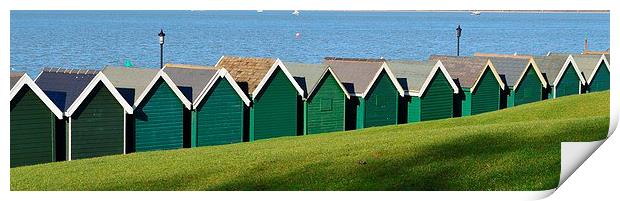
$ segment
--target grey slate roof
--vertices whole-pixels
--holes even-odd
[[[482,57],[485,58],[490,59],[493,65],[502,79],[505,84],[509,87],[513,87],[516,83],[523,72],[523,71],[527,66],[529,62],[529,58],[521,58],[499,57]]]
[[[306,97],[310,93],[318,82],[324,72],[328,66],[324,64],[309,64],[290,62],[283,62],[288,71],[289,71],[296,81],[304,91]]]
[[[123,67],[119,67],[107,66],[102,71],[110,81],[119,91],[123,96],[127,102],[133,104],[137,99],[144,91],[148,85],[159,71],[159,69],[149,68]],[[129,96],[125,96],[122,89],[129,89],[133,90],[133,97]]]
[[[450,75],[460,87],[467,88],[471,88],[485,68],[488,59],[480,57],[464,57],[437,55],[431,55],[429,60],[434,61],[440,60]]]
[[[573,55],[573,58],[575,62],[578,67],[583,73],[585,78],[588,79],[593,72],[596,67],[596,66],[601,58],[601,55]]]
[[[539,68],[542,72],[544,77],[546,77],[547,81],[550,86],[552,86],[555,81],[555,79],[559,73],[565,62],[568,57],[569,56],[561,55],[556,55],[552,56],[543,56],[533,57],[534,60]]]
[[[605,54],[606,59],[608,63],[611,63],[610,58],[610,54]]]
[[[387,64],[394,74],[402,88],[407,92],[412,93],[416,93],[420,92],[423,85],[427,78],[430,74],[436,63],[437,62],[431,61],[387,61]]]
[[[10,72],[10,88],[14,88],[13,87],[25,73],[23,72]]]
[[[163,70],[170,77],[187,99],[193,102],[198,98],[200,92],[205,88],[208,83],[217,73],[218,69],[210,66],[201,66],[193,65],[191,66],[179,64],[166,64]]]
[[[324,60],[324,64],[329,65],[334,72],[338,77],[349,94],[353,95],[358,94],[363,94],[368,87],[372,84],[372,80],[385,61],[386,60],[380,59],[366,59],[346,58],[342,58],[326,57]]]
[[[96,75],[99,71],[95,70],[75,69],[51,68],[44,68],[43,70],[35,82],[61,111],[66,111],[77,98]]]

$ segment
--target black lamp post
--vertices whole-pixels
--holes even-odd
[[[457,45],[457,56],[461,55],[460,54],[460,42],[461,32],[462,30],[459,24],[458,27],[456,29]]]
[[[163,49],[165,34],[163,31],[163,29],[161,29],[159,35],[158,33],[159,38],[160,50],[160,69],[163,68]]]

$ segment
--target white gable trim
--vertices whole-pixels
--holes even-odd
[[[383,62],[380,68],[375,74],[369,85],[361,95],[362,98],[365,98],[370,90],[374,85],[376,81],[379,77],[381,73],[385,70],[386,73],[392,82],[393,86],[394,85],[402,98],[405,94],[404,90],[388,66],[386,62]],[[358,96],[358,94],[355,95]]]
[[[269,70],[255,89],[252,93],[252,99],[256,99],[255,98],[261,91],[271,76],[276,70],[278,68],[280,68],[284,73],[294,87],[297,91],[299,95],[303,97],[304,96],[304,92],[303,90],[298,84],[290,73],[283,64],[280,59],[277,59]]]
[[[485,63],[485,67],[479,75],[472,87],[470,91],[475,91],[475,89],[480,81],[480,80],[484,74],[487,68],[490,68],[492,73],[500,86],[502,90],[505,90],[505,85],[506,85],[502,80],[493,64],[490,59],[488,59],[486,65]]]
[[[65,116],[70,117],[93,90],[99,82],[103,83],[104,85],[123,108],[127,114],[133,114],[133,108],[125,100],[103,73],[99,72],[91,81],[67,110],[65,113]]]
[[[440,61],[437,61],[431,72],[427,77],[421,88],[419,92],[410,94],[411,96],[415,96],[419,97],[422,96],[430,84],[434,76],[437,72],[438,71],[440,71],[448,81],[453,90],[454,95],[459,93],[459,89],[458,87],[451,77],[448,72]]]
[[[205,88],[201,91],[195,102],[194,101],[192,109],[197,109],[198,106],[206,96],[206,95],[213,87],[218,79],[222,78],[226,80],[233,88],[238,95],[242,100],[246,106],[249,106],[251,101],[249,99],[230,74],[226,69],[222,68],[217,71],[217,72],[209,81]]]
[[[592,81],[592,80],[597,72],[602,63],[604,63],[609,71],[609,63],[606,58],[604,54],[603,55],[602,53],[601,58],[595,67],[595,68],[588,79],[587,80],[587,81],[589,85]]]
[[[36,84],[27,74],[23,74],[21,78],[15,84],[11,89],[10,92],[10,100],[12,100],[17,94],[20,91],[23,86],[27,85],[35,94],[50,110],[58,119],[63,119],[63,113],[43,91]]]
[[[576,70],[576,74],[577,73],[582,85],[584,85],[586,84],[586,80],[583,76],[583,74],[582,72],[577,65],[572,56],[573,55],[569,55],[563,66],[560,71],[556,77],[554,82],[554,86],[556,86],[568,67],[568,65],[572,63],[574,68]]]
[[[319,82],[316,82],[314,87],[313,85],[309,93],[306,98],[310,98],[317,90],[315,90],[318,84],[320,84],[320,81],[329,73],[332,75],[345,95],[347,99],[350,99],[350,95],[340,80],[330,67],[328,66],[324,71],[320,78],[319,77]]]
[[[522,80],[530,66],[532,66],[540,81],[543,88],[547,88],[548,83],[547,82],[542,74],[541,70],[540,70],[535,61],[533,58],[530,58],[528,63],[526,67],[522,72],[519,78],[516,83],[513,87],[513,89],[517,89]]]
[[[171,78],[161,69],[150,82],[142,93],[134,103],[134,109],[140,105],[140,104],[146,97],[160,78],[162,78],[167,85],[171,88],[174,93],[188,110],[190,110],[192,105],[191,103],[183,94],[178,88]]]

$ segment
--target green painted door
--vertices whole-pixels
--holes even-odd
[[[297,98],[298,94],[295,88],[282,71],[278,68],[272,75],[266,83],[263,90],[254,100],[254,104],[251,113],[253,121],[252,125],[254,128],[249,130],[254,132],[249,134],[256,140],[283,136],[293,136],[297,135]]]
[[[10,116],[10,167],[29,165],[51,162],[55,161],[55,145],[54,141],[55,115],[49,109],[28,86],[24,86],[11,101]]]
[[[345,100],[346,98],[344,93],[335,79],[332,74],[327,74],[319,83],[315,93],[307,102],[307,133],[309,134],[342,131],[345,129]]]
[[[99,83],[72,116],[71,123],[71,160],[86,158],[117,154],[123,154],[124,146],[124,111],[122,107],[102,83]]]
[[[577,73],[572,64],[569,64],[569,65],[562,76],[561,76],[559,81],[556,87],[556,97],[578,94],[580,93],[580,85],[581,85],[579,77]]]
[[[610,73],[605,63],[602,63],[595,74],[589,86],[589,91],[592,92],[600,91],[609,90],[610,86]]]
[[[444,75],[439,71],[433,76],[433,77],[429,85],[424,93],[420,98],[420,109],[421,121],[449,118],[453,117],[453,100],[454,102],[453,90],[450,84]]]
[[[222,78],[223,79],[218,79],[209,93],[205,97],[197,109],[196,122],[197,122],[196,131],[196,146],[218,145],[241,142],[243,138],[243,114],[244,106],[241,99],[229,82]]]
[[[543,88],[539,78],[532,66],[529,66],[524,76],[518,86],[514,91],[514,106],[518,105],[530,103],[542,100]]]
[[[472,115],[493,111],[500,110],[500,97],[501,87],[497,81],[490,68],[486,68],[477,86],[473,92],[472,90],[472,100],[471,111]]]
[[[365,120],[364,127],[371,127],[397,124],[398,116],[398,99],[399,95],[397,90],[384,70],[379,76],[364,100],[365,102]]]
[[[153,87],[149,93],[141,103],[134,111],[135,127],[135,150],[139,152],[143,151],[162,150],[183,148],[183,104],[164,80],[160,78]]]

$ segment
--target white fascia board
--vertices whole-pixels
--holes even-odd
[[[139,106],[149,93],[160,78],[163,79],[166,84],[170,87],[173,92],[179,99],[188,110],[191,109],[191,101],[188,100],[178,88],[171,78],[161,69],[153,78],[142,93],[135,102],[134,104],[134,108]]]
[[[283,71],[286,76],[297,91],[299,95],[303,97],[304,96],[304,92],[303,90],[298,84],[290,73],[283,64],[280,59],[276,59],[276,60],[272,66],[263,78],[255,89],[251,94],[253,99],[258,95],[265,86],[267,82],[274,72],[279,68]]]

